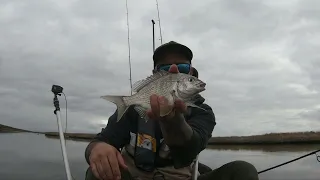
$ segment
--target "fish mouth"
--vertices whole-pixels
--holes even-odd
[[[196,86],[196,87],[200,92],[205,90],[206,83],[200,82],[202,83],[198,83]]]
[[[205,88],[206,84],[207,83],[200,83],[199,87],[204,88]]]
[[[202,82],[200,84],[199,82],[196,86],[201,89],[204,89],[206,85],[206,83]]]

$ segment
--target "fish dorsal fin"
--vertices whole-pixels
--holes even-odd
[[[145,79],[140,80],[134,83],[132,87],[133,91],[135,92],[139,92],[142,88],[146,86],[152,82],[160,78],[169,74],[170,74],[169,72],[162,70],[159,71],[150,76]]]

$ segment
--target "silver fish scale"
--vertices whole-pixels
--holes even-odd
[[[160,96],[163,96],[168,97],[172,91],[174,86],[177,81],[178,80],[173,80],[177,78],[178,77],[173,74],[171,75],[164,76],[150,83],[146,86],[144,87],[138,92],[130,97],[123,98],[127,106],[128,105],[134,105],[132,104],[140,105],[145,108],[149,109],[150,107],[150,97],[152,94],[156,94]]]

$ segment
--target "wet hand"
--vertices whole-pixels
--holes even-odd
[[[95,177],[101,180],[120,180],[121,176],[120,167],[127,169],[127,167],[124,162],[123,158],[120,152],[115,148],[107,143],[102,142],[96,144],[91,151],[90,157],[89,158],[90,166]]]
[[[147,111],[147,114],[150,119],[161,120],[161,121],[172,120],[176,118],[180,114],[182,114],[186,112],[187,108],[185,104],[180,100],[179,99],[175,100],[174,104],[172,105],[170,105],[169,101],[164,97],[163,96],[151,95],[150,100],[151,108],[152,109]],[[160,115],[160,111],[163,109],[167,110],[172,109],[170,113],[168,115],[161,117]]]

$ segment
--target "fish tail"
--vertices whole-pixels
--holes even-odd
[[[115,96],[107,95],[105,96],[101,96],[101,98],[109,101],[113,103],[117,106],[117,123],[120,120],[129,107],[125,104],[124,99],[125,96]]]

